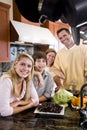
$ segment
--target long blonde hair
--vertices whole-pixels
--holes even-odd
[[[20,95],[18,93],[18,81],[19,77],[16,72],[14,66],[15,63],[19,62],[22,58],[26,57],[30,59],[32,62],[32,67],[31,74],[28,75],[25,79],[26,83],[26,87],[25,100],[28,100],[30,96],[29,94],[30,90],[30,88],[32,81],[34,69],[34,62],[32,56],[28,55],[30,54],[24,53],[22,53],[18,55],[14,61],[13,64],[11,68],[7,73],[7,75],[8,73],[11,78],[13,86],[13,92],[12,92],[14,96],[19,97]]]

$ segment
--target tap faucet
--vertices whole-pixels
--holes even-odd
[[[87,83],[83,84],[83,86],[81,87],[80,94],[81,98],[80,103],[80,109],[79,113],[80,111],[80,115],[82,119],[82,122],[81,120],[80,125],[83,129],[84,130],[86,128],[87,130],[87,101],[86,103],[86,107],[84,109],[83,106],[83,98],[84,94],[83,96],[84,92],[83,90],[87,87]]]
[[[83,91],[86,86],[87,88],[87,83],[83,84],[83,86],[81,88],[80,93],[81,99],[80,104],[80,108],[84,107],[83,106]],[[86,103],[86,107],[87,109],[87,105]]]

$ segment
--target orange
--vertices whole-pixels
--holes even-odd
[[[76,99],[78,98],[74,97],[71,99],[71,104],[75,106],[76,106]]]
[[[72,105],[80,107],[81,98],[79,97],[73,97],[71,100]],[[87,98],[83,97],[83,107],[86,107],[87,99]]]

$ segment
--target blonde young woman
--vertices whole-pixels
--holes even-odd
[[[3,74],[1,78],[0,79],[0,115],[3,116],[9,116],[23,111],[30,108],[38,105],[39,101],[38,96],[32,81],[33,75],[33,70],[34,64],[33,60],[31,56],[25,53],[20,53],[22,54],[18,55],[13,64],[12,67],[7,73]]]

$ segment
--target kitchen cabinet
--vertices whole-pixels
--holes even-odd
[[[0,62],[9,62],[10,60],[10,30],[9,17],[9,13],[10,5],[0,2]]]

